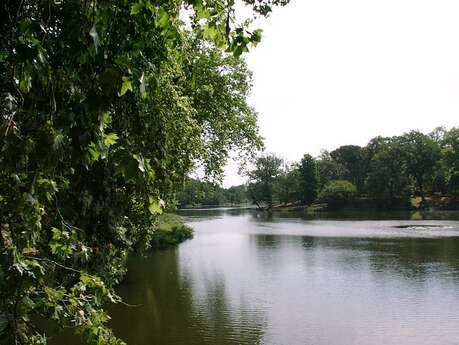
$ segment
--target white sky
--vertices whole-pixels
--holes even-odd
[[[459,0],[292,0],[288,6],[276,10],[263,24],[263,41],[245,57],[253,74],[254,84],[250,102],[259,114],[259,126],[268,152],[273,152],[290,161],[297,161],[305,152],[317,156],[322,148],[330,150],[345,144],[365,145],[370,139],[378,135],[396,135],[412,129],[428,132],[438,126],[459,126]],[[225,172],[224,187],[244,183],[244,178],[238,176],[235,163],[230,163]]]

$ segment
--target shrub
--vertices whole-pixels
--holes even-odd
[[[176,245],[184,241],[193,237],[193,229],[187,225],[183,223],[182,218],[176,215],[172,214],[163,214],[158,217],[158,223],[156,229],[151,238],[150,245],[151,249],[163,249],[171,247]]]
[[[319,195],[319,201],[327,203],[329,209],[337,209],[342,207],[354,200],[357,192],[355,185],[348,181],[344,180],[332,180],[326,185]]]

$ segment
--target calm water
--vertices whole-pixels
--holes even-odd
[[[371,345],[428,345],[459,344],[459,222],[456,214],[426,215],[431,220],[422,220],[422,215],[390,214],[374,216],[347,215],[344,220],[334,216],[329,219],[302,219],[291,213],[271,217],[251,211],[209,210],[184,213],[195,230],[195,238],[182,244],[176,249],[159,252],[147,258],[132,258],[127,279],[118,291],[128,303],[142,305],[135,308],[116,306],[110,310],[116,334],[132,345],[199,345],[203,344],[224,345],[350,345],[354,344]]]

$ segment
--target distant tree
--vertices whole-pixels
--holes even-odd
[[[448,187],[448,192],[456,196],[459,196],[459,126],[451,129],[445,134],[443,142],[443,151],[442,149],[443,162],[446,170]]]
[[[343,165],[347,169],[348,173],[345,179],[352,181],[359,191],[362,191],[366,173],[365,168],[366,167],[364,153],[362,147],[355,145],[346,145],[338,148],[330,153],[330,156],[337,162]]]
[[[448,168],[452,172],[459,172],[459,127],[456,127],[449,130],[445,135],[443,141],[443,145],[444,161]]]
[[[319,181],[319,191],[328,183],[333,180],[339,180],[346,179],[347,176],[349,176],[349,172],[346,167],[342,164],[336,161],[331,157],[329,152],[324,150],[316,161],[318,171]]]
[[[350,181],[342,180],[335,180],[328,183],[320,193],[319,196],[319,201],[327,203],[329,209],[338,209],[344,206],[355,199],[357,191],[356,187]]]
[[[283,160],[275,155],[271,154],[261,156],[256,159],[254,169],[248,172],[249,181],[248,192],[250,198],[259,208],[265,202],[270,210],[272,208],[274,201],[274,184],[282,172],[282,168]]]
[[[381,203],[387,203],[397,198],[409,197],[410,193],[410,179],[406,171],[402,153],[402,148],[397,138],[386,138],[383,143],[381,140],[377,148],[373,153],[368,174],[366,181],[366,190],[369,197]]]
[[[443,146],[444,141],[445,139],[446,134],[447,136],[448,130],[444,127],[436,127],[433,131],[428,134],[431,139],[441,146]]]
[[[225,196],[226,202],[232,205],[239,205],[247,203],[248,199],[247,192],[247,187],[244,185],[241,185],[237,186],[233,186],[229,188],[224,190],[224,194]]]
[[[432,138],[418,131],[412,131],[405,134],[399,138],[402,149],[403,156],[407,173],[415,180],[416,186],[424,203],[425,200],[425,192],[427,185],[431,184],[434,176],[434,170],[438,163],[440,158],[440,147]]]
[[[310,154],[305,154],[301,160],[298,167],[299,182],[300,192],[300,198],[305,204],[309,204],[315,201],[318,195],[319,181],[318,169],[317,166],[316,161]]]
[[[182,189],[177,196],[177,202],[179,207],[208,206],[221,206],[229,204],[233,205],[238,204],[242,204],[247,202],[247,191],[244,185],[231,187],[227,189],[208,181],[204,181],[192,178],[188,178]]]
[[[449,180],[448,187],[448,191],[452,196],[459,197],[459,173],[456,172],[452,174]]]
[[[280,174],[276,181],[274,188],[276,197],[281,203],[285,204],[290,203],[294,203],[300,200],[300,182],[299,171],[296,165],[291,165],[293,166],[286,167],[284,171]]]

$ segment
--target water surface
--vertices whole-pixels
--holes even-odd
[[[390,215],[367,216],[346,214],[345,220],[335,214],[322,219],[303,217],[289,213],[271,216],[253,211],[208,210],[185,212],[186,219],[195,230],[195,238],[174,249],[158,252],[146,258],[132,258],[129,273],[119,292],[128,303],[142,305],[135,308],[116,306],[110,310],[115,333],[130,344],[143,345],[213,344],[218,345],[326,345],[377,344],[392,345],[425,345],[459,344],[459,222],[456,214]]]

